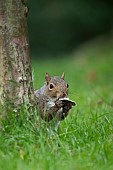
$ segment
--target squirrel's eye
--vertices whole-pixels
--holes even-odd
[[[69,87],[68,83],[67,85],[67,89]]]
[[[52,84],[50,84],[50,89],[53,89],[54,87],[54,85]]]

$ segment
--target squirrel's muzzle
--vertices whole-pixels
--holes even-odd
[[[63,98],[67,97],[67,94],[64,92],[60,93],[58,93],[57,96],[57,98]]]

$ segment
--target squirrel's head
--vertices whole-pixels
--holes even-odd
[[[69,86],[64,79],[65,75],[64,76],[64,72],[61,77],[56,76],[52,77],[51,77],[47,72],[45,76],[46,84],[46,95],[50,96],[52,99],[55,99],[67,97],[68,93],[68,86]]]

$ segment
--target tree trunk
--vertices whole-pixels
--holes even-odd
[[[27,26],[27,21],[26,16],[28,11],[27,8],[26,0],[0,0],[0,105],[5,106],[5,107],[9,106],[12,108],[17,110],[22,104],[31,104],[34,100],[34,96],[32,79],[31,64],[30,66],[29,48]]]

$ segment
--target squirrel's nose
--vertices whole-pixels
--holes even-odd
[[[67,95],[65,92],[61,92],[63,93],[57,94],[58,99],[59,98],[63,98],[68,96]]]
[[[67,96],[65,92],[63,92],[62,97],[66,97]]]

